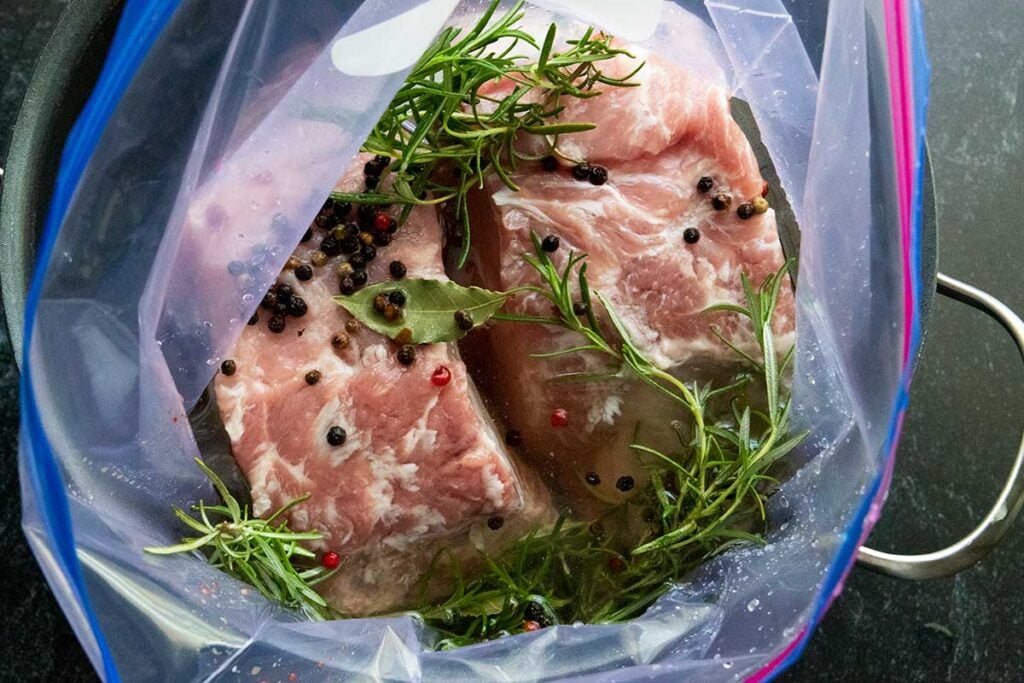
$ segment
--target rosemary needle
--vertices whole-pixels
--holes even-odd
[[[288,607],[300,609],[312,619],[320,620],[334,616],[333,612],[311,587],[337,572],[312,563],[316,555],[300,544],[321,539],[320,532],[296,532],[289,530],[285,522],[276,520],[309,498],[308,494],[292,500],[265,519],[249,516],[248,508],[240,506],[219,477],[200,460],[196,459],[197,464],[212,483],[223,501],[223,505],[210,505],[200,501],[192,510],[198,514],[192,517],[178,507],[172,508],[176,517],[199,535],[183,539],[181,543],[169,546],[144,548],[146,553],[162,555],[203,551],[209,564],[242,581],[254,586],[261,594]]]

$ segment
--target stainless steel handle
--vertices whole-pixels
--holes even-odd
[[[953,575],[973,565],[989,553],[1001,540],[1024,505],[1024,436],[1007,480],[994,505],[979,525],[961,540],[939,551],[915,555],[903,555],[884,552],[865,547],[860,548],[857,555],[858,563],[870,569],[896,577],[910,579],[929,579]],[[939,273],[937,279],[939,293],[965,303],[986,313],[998,321],[1011,335],[1024,359],[1024,322],[998,299],[974,287]]]

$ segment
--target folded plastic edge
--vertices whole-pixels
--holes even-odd
[[[908,403],[913,358],[920,344],[921,336],[920,306],[922,286],[920,270],[920,241],[922,225],[923,161],[930,72],[919,0],[884,0],[883,4],[894,143],[894,159],[898,186],[904,286],[903,357],[904,364],[899,391],[895,399],[884,446],[885,461],[844,534],[844,541],[828,570],[819,593],[810,622],[769,664],[747,679],[750,683],[770,681],[799,659],[813,631],[839,593],[854,563],[857,550],[864,542],[876,523],[889,486],[902,424]]]
[[[52,198],[41,238],[37,264],[27,297],[23,343],[24,364],[21,377],[20,392],[22,412],[21,434],[32,446],[21,450],[33,498],[22,502],[26,510],[34,505],[47,535],[52,539],[53,559],[66,580],[96,643],[99,662],[94,658],[93,663],[106,681],[121,681],[112,655],[91,605],[77,553],[69,506],[62,475],[43,425],[33,386],[30,353],[34,319],[41,297],[47,269],[62,221],[82,175],[110,118],[128,85],[154,42],[168,22],[181,0],[127,0],[100,76],[65,144]]]

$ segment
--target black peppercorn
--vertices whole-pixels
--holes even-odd
[[[367,227],[371,227],[377,210],[373,205],[367,204],[362,204],[356,209],[357,219],[360,226]]]
[[[341,253],[341,245],[337,240],[330,236],[323,239],[320,243],[319,250],[323,252],[326,255],[330,257],[336,256]]]
[[[269,317],[268,324],[268,329],[274,333],[279,333],[283,332],[286,326],[285,317],[278,313],[276,313]]]
[[[602,185],[608,180],[608,172],[606,168],[602,166],[595,165],[590,167],[588,178],[589,182],[594,185]]]
[[[365,270],[366,266],[366,259],[359,253],[355,253],[349,257],[348,262],[354,270]]]
[[[335,215],[340,219],[342,219],[350,213],[352,209],[352,205],[350,202],[334,200],[332,199],[327,201],[333,205]]]
[[[360,231],[359,227],[356,223],[350,222],[341,227],[345,236],[343,237],[358,236]]]
[[[412,364],[415,360],[416,356],[416,347],[407,343],[399,349],[396,356],[399,363],[407,366]]]
[[[503,526],[504,522],[503,518],[500,516],[493,516],[488,519],[487,524],[488,528],[495,531],[500,529]]]
[[[373,175],[367,175],[365,178],[365,186],[367,190],[372,190],[376,188],[380,180],[379,176]]]
[[[318,228],[328,230],[332,229],[336,224],[336,222],[333,213],[329,214],[321,212],[314,218],[314,223]]]
[[[236,368],[236,364],[234,360],[228,359],[222,362],[221,367],[221,372],[226,376],[230,376],[235,374]]]
[[[464,331],[469,331],[475,326],[471,314],[461,309],[454,312],[454,317],[455,323],[459,330]]]
[[[389,265],[389,271],[392,277],[396,279],[401,279],[405,277],[407,273],[407,269],[403,262],[399,261],[392,261]]]
[[[361,248],[362,244],[358,237],[359,236],[349,236],[340,242],[340,250],[346,254],[354,254]]]
[[[518,430],[510,429],[505,433],[505,441],[507,445],[516,447],[522,444],[523,439],[522,435]]]
[[[618,490],[622,492],[627,492],[633,489],[635,484],[634,477],[627,475],[625,475],[618,478],[615,485]]]
[[[742,220],[746,220],[750,218],[754,215],[755,211],[753,204],[748,202],[743,202],[737,208],[737,216]]]
[[[596,486],[600,484],[601,480],[599,476],[596,472],[587,472],[585,475],[585,479],[586,483],[592,486]]]
[[[554,235],[549,235],[544,237],[541,243],[541,246],[544,251],[550,253],[554,252],[560,247],[560,239]]]
[[[545,171],[551,172],[556,171],[559,165],[556,157],[552,155],[549,155],[544,157],[541,161],[542,166]]]
[[[311,386],[316,384],[320,381],[321,377],[321,373],[317,370],[312,370],[307,372],[304,378],[306,383]]]
[[[367,263],[368,262],[374,260],[377,254],[376,248],[371,244],[367,245],[364,245],[361,250],[361,254]]]
[[[702,176],[698,181],[696,187],[699,193],[706,193],[711,190],[714,184],[713,178],[709,176]]]
[[[578,316],[586,315],[587,310],[586,305],[582,302],[574,302],[573,307],[573,313]]]
[[[394,304],[400,307],[404,306],[406,302],[406,295],[404,291],[400,290],[393,290],[388,294],[388,298],[389,302]]]
[[[387,167],[390,162],[390,158],[382,155],[377,155],[364,165],[364,174],[368,176],[379,176]]]
[[[291,286],[285,283],[278,283],[273,286],[279,300],[282,299],[286,299],[290,298],[293,294],[293,290]]]
[[[250,318],[247,324],[251,326],[257,324],[259,320],[259,316],[258,312],[254,312]]]
[[[584,162],[580,162],[572,167],[572,176],[577,180],[588,180],[590,173],[590,166]]]
[[[696,228],[691,227],[684,230],[683,237],[684,241],[688,244],[694,244],[698,242],[701,236],[700,231]]]
[[[392,237],[390,233],[384,232],[376,232],[373,236],[373,244],[378,247],[384,247],[388,246],[392,242]]]
[[[329,428],[326,438],[329,445],[336,447],[343,445],[347,438],[347,433],[341,426],[333,426]]]
[[[355,270],[350,277],[352,281],[356,288],[360,288],[367,284],[368,276],[365,270]]]
[[[524,611],[524,619],[527,620],[536,622],[543,627],[549,625],[550,625],[547,613],[545,611],[542,605],[535,601],[531,601],[526,604]]]
[[[389,219],[386,232],[390,234],[394,234],[398,229],[398,223],[396,219],[392,217]]]
[[[277,303],[277,293],[273,290],[268,290],[265,294],[261,302],[261,306],[266,309],[271,310],[275,308]]]
[[[728,194],[722,193],[717,193],[711,198],[712,205],[715,210],[723,210],[728,209],[731,204],[731,198]]]
[[[311,266],[307,264],[302,264],[295,268],[294,272],[297,279],[301,281],[307,281],[311,279],[313,275],[313,271]]]
[[[229,274],[236,277],[240,275],[246,271],[246,264],[241,261],[236,260],[229,262],[227,267]]]
[[[300,240],[300,242],[305,243],[312,239],[313,233],[311,229],[307,229]]]
[[[340,290],[341,294],[346,295],[350,295],[354,293],[357,288],[350,275],[341,279],[339,285]]]
[[[294,317],[303,317],[307,312],[308,308],[306,302],[300,297],[296,296],[292,296],[289,302],[288,313]]]

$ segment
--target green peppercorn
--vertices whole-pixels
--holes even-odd
[[[769,208],[769,203],[764,197],[758,196],[751,200],[752,207],[755,214],[764,214]]]
[[[388,298],[383,294],[379,294],[374,297],[373,306],[374,310],[380,313],[383,313],[388,304]]]

